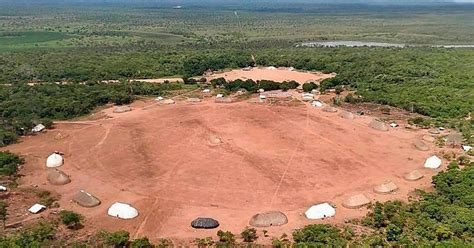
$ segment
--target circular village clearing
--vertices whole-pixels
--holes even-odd
[[[250,224],[268,230],[269,236],[277,236],[312,223],[342,223],[347,219],[363,216],[367,211],[365,206],[371,202],[397,199],[406,200],[413,189],[430,187],[431,176],[446,166],[446,161],[437,161],[438,157],[431,157],[439,152],[433,143],[436,132],[425,130],[409,130],[402,126],[392,127],[367,115],[359,115],[336,108],[328,108],[328,103],[314,104],[301,101],[301,94],[293,90],[270,104],[269,98],[282,94],[268,92],[265,98],[255,94],[249,99],[219,103],[211,92],[202,93],[202,97],[191,101],[179,98],[137,101],[129,107],[110,107],[94,114],[104,117],[92,120],[56,122],[54,129],[36,135],[22,138],[21,142],[7,147],[11,151],[24,155],[26,159],[21,185],[34,185],[55,192],[61,196],[59,202],[61,208],[70,209],[85,216],[88,228],[115,230],[126,229],[133,237],[147,236],[154,241],[163,237],[182,240],[215,235],[216,231],[208,228],[217,227],[237,233]],[[292,70],[266,69],[270,76],[284,71],[284,75],[266,79],[296,79],[301,83],[312,79],[318,81],[331,75],[298,72],[297,78],[290,78]],[[257,72],[240,70],[248,78]],[[238,71],[226,73],[238,78]],[[294,104],[274,104],[280,101]]]

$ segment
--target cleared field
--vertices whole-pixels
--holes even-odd
[[[289,81],[294,80],[302,84],[308,81],[320,81],[325,79],[334,77],[336,75],[333,73],[318,73],[298,71],[290,70],[287,68],[271,68],[253,68],[249,70],[240,69],[224,72],[217,73],[207,77],[208,80],[210,80],[222,77],[226,79],[232,81],[238,79],[242,80],[251,79],[255,81],[260,80],[270,80],[278,82]]]
[[[136,102],[131,112],[117,114],[108,109],[103,112],[111,118],[89,121],[63,122],[57,124],[55,129],[41,135],[23,138],[21,143],[9,146],[9,151],[24,154],[27,162],[22,172],[25,176],[21,180],[21,185],[35,185],[60,193],[60,207],[74,210],[88,217],[86,228],[114,230],[126,229],[135,237],[145,235],[154,240],[165,236],[182,241],[216,234],[214,230],[194,230],[189,224],[195,217],[206,216],[219,220],[221,229],[239,233],[255,213],[271,210],[284,211],[290,222],[283,226],[266,228],[271,236],[278,236],[306,224],[326,222],[342,223],[345,218],[362,217],[367,209],[345,209],[341,203],[352,194],[365,193],[372,200],[406,199],[409,192],[415,188],[427,188],[436,170],[426,171],[422,169],[424,160],[437,150],[431,145],[431,151],[419,151],[414,148],[413,141],[428,133],[424,131],[409,131],[399,128],[384,132],[371,129],[367,124],[373,119],[368,116],[359,116],[353,120],[344,119],[333,113],[329,113],[302,104],[292,107],[255,104],[244,102],[223,104],[205,101],[200,103],[179,102],[174,105],[154,105],[150,103]],[[72,182],[63,186],[53,186],[47,183],[44,161],[52,151],[64,151],[65,163],[60,169],[70,175]],[[310,205],[328,201],[336,206],[336,216],[322,221],[308,221],[302,214]],[[107,216],[107,208],[115,201],[130,203],[141,213],[136,219],[124,221]],[[74,194],[81,189],[89,191],[103,201],[100,206],[90,209],[80,207],[71,201]],[[381,195],[373,193],[373,187],[389,179],[399,186],[397,193]],[[416,182],[404,181],[403,175],[418,168],[426,177]]]

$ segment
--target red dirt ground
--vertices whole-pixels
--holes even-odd
[[[22,172],[21,185],[34,185],[57,192],[62,196],[59,202],[62,208],[71,209],[86,216],[86,228],[115,230],[127,229],[133,238],[145,235],[154,240],[165,237],[180,241],[215,235],[217,230],[194,230],[189,223],[198,216],[212,217],[220,221],[221,229],[239,233],[255,213],[270,210],[278,210],[288,214],[289,224],[279,227],[265,228],[270,236],[280,236],[306,224],[330,222],[341,223],[347,218],[362,217],[367,209],[350,210],[341,206],[342,201],[351,194],[364,192],[373,200],[407,199],[407,194],[415,188],[430,187],[431,176],[440,170],[423,170],[423,161],[437,151],[432,144],[429,152],[417,151],[412,144],[413,140],[426,134],[425,130],[413,131],[397,128],[384,133],[367,127],[371,117],[358,115],[355,120],[342,119],[337,114],[327,113],[306,104],[294,107],[274,106],[244,102],[221,104],[209,100],[199,103],[178,102],[174,105],[156,105],[148,108],[141,102],[134,106],[131,112],[119,114],[112,113],[113,108],[102,110],[112,118],[58,123],[55,129],[39,135],[21,138],[21,143],[9,146],[8,150],[24,155],[27,161]],[[70,175],[72,183],[62,186],[51,186],[46,181],[45,159],[55,150],[64,152],[65,163],[60,169]],[[311,205],[327,201],[337,205],[336,217],[321,221],[310,221],[304,218],[303,212]],[[107,209],[115,201],[130,203],[139,210],[140,216],[132,220],[121,220],[107,216]],[[89,191],[103,201],[100,206],[92,209],[81,208],[70,200],[80,188]],[[393,180],[400,188],[396,193],[385,195],[373,194],[373,187],[387,180]],[[403,174],[419,168],[426,175],[421,181],[411,182],[403,181]],[[210,134],[218,136],[224,142],[218,146],[209,141]]]

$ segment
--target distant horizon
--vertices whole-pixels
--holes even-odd
[[[5,3],[12,4],[16,3],[21,4],[49,4],[47,3],[56,4],[95,4],[174,4],[178,5],[187,4],[203,4],[207,3],[220,4],[218,3],[227,4],[236,4],[234,3],[248,4],[263,3],[261,4],[277,3],[282,4],[286,3],[299,4],[374,4],[378,5],[382,4],[387,5],[405,5],[428,4],[466,3],[474,3],[474,0],[3,0],[0,4]]]

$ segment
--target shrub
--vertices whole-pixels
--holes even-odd
[[[153,248],[154,246],[149,240],[147,237],[144,237],[133,240],[130,244],[130,247],[133,248]]]
[[[386,236],[388,241],[395,241],[399,240],[399,236],[402,234],[402,228],[398,227],[398,226],[393,224],[389,224],[386,229]]]
[[[343,247],[346,245],[346,241],[342,237],[339,229],[330,225],[326,224],[313,224],[306,226],[302,229],[297,230],[293,232],[293,238],[297,245],[299,244],[305,246],[313,247],[324,246]]]
[[[288,248],[293,247],[291,242],[289,241],[288,236],[286,233],[283,233],[279,239],[278,238],[272,239],[272,246],[276,248]]]
[[[225,78],[221,77],[219,78],[213,79],[210,81],[212,86],[215,87],[219,87],[224,85],[225,83],[226,85],[226,81]]]
[[[452,231],[450,230],[449,226],[441,224],[436,229],[436,235],[438,240],[440,241],[445,240],[449,240],[453,235]]]
[[[422,127],[429,127],[432,123],[432,121],[426,118],[419,117],[415,117],[408,120],[409,124],[411,124]]]
[[[164,248],[173,247],[173,245],[171,241],[167,239],[160,239],[158,242],[157,247],[160,248]]]
[[[61,221],[61,222],[69,228],[72,229],[77,227],[81,225],[81,221],[83,220],[83,216],[72,211],[64,210],[63,210],[59,213]]]
[[[104,239],[106,244],[115,247],[125,247],[128,245],[130,236],[129,232],[125,231],[119,231],[111,233],[110,233],[106,231],[102,231],[99,235]]]
[[[4,151],[0,151],[0,175],[6,175],[10,176],[15,174],[17,172],[18,166],[24,163],[24,159],[15,154],[11,153],[7,151],[3,152]]]
[[[114,95],[112,99],[112,102],[117,105],[121,105],[128,104],[132,102],[132,97],[129,95],[125,93],[118,93]]]
[[[276,90],[280,89],[280,83],[274,81],[268,80],[261,80],[257,82],[258,86],[258,89],[264,89],[266,91]]]
[[[205,238],[199,238],[195,240],[196,245],[200,248],[204,248],[213,246],[214,245],[214,241],[213,241],[212,237],[207,237]]]
[[[349,226],[345,226],[343,230],[343,237],[347,240],[352,240],[352,239],[355,235],[355,234],[354,230],[350,227]]]
[[[460,165],[465,165],[469,164],[471,160],[470,159],[468,156],[460,156],[458,159],[459,166]]]
[[[304,83],[302,87],[304,92],[310,92],[314,89],[317,89],[318,87],[318,85],[312,82],[308,83]]]
[[[218,238],[219,236],[219,242],[229,245],[235,243],[235,236],[232,232],[228,231],[224,231],[220,230],[217,233]]]
[[[285,81],[280,84],[280,89],[284,91],[286,91],[290,89],[294,89],[298,87],[299,85],[299,83],[293,80],[291,81]]]
[[[255,241],[258,237],[256,233],[256,229],[255,228],[251,228],[247,227],[241,232],[241,235],[245,242],[251,242]]]
[[[41,190],[37,192],[36,191],[36,196],[40,198],[39,201],[39,203],[44,205],[48,207],[52,206],[52,205],[57,199],[51,195],[51,192],[45,190]]]
[[[292,247],[292,245],[290,241],[286,241],[278,239],[273,239],[272,242],[272,247],[277,248],[288,248]]]
[[[350,103],[356,103],[361,102],[361,99],[353,94],[351,93],[349,93],[344,99],[345,102]]]
[[[5,227],[5,224],[8,213],[7,210],[8,204],[6,202],[0,201],[0,219],[3,223],[3,227]]]
[[[5,146],[11,144],[15,142],[18,136],[17,135],[17,134],[10,130],[4,130],[1,126],[0,129],[0,147]]]
[[[18,237],[14,238],[14,240],[16,247],[48,247],[47,243],[53,239],[55,232],[53,225],[49,222],[41,221],[28,228],[20,233]]]
[[[48,118],[45,118],[41,120],[41,124],[42,124],[47,128],[51,128],[53,126],[53,122],[52,120]]]
[[[190,78],[183,78],[184,84],[196,84],[198,81],[196,79]]]

